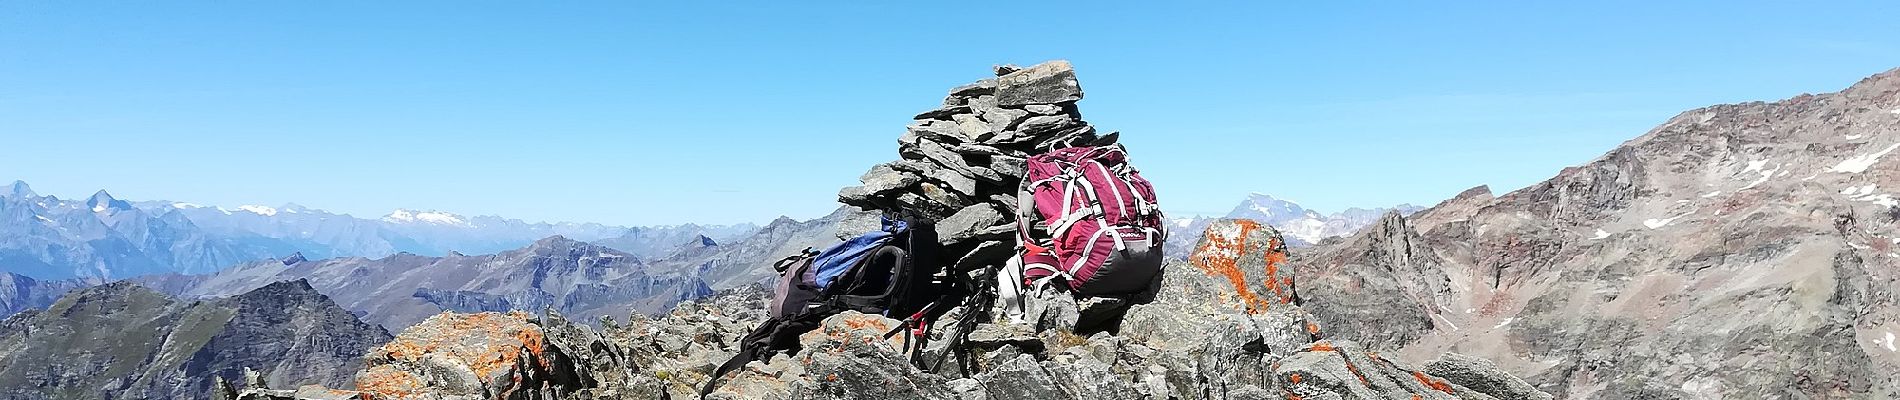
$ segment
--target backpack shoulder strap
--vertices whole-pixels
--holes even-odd
[[[785,347],[794,353],[798,351],[797,345],[798,336],[819,326],[823,318],[833,314],[822,307],[818,309],[809,309],[805,312],[794,316],[767,319],[741,339],[739,351],[710,374],[707,382],[700,390],[699,398],[703,399],[718,387],[720,379],[726,374],[742,367],[752,361],[759,360],[769,360],[770,355],[775,347]]]

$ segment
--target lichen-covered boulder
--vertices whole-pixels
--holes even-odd
[[[549,398],[540,391],[570,392],[584,387],[573,360],[548,341],[542,327],[532,322],[533,316],[522,312],[490,313],[471,314],[445,313],[436,315],[406,330],[392,341],[371,351],[366,357],[365,368],[356,378],[357,389],[371,396],[387,399],[451,399],[455,398],[506,399]]]

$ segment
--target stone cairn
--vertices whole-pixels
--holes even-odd
[[[1070,62],[1058,60],[1023,68],[1005,65],[994,68],[997,77],[953,88],[941,107],[917,115],[898,141],[899,160],[875,166],[861,177],[862,185],[840,190],[840,202],[871,211],[897,212],[901,210],[936,221],[936,229],[946,254],[960,271],[1004,262],[1014,249],[1016,195],[1025,174],[1025,161],[1028,157],[1067,147],[1116,144],[1119,132],[1102,134],[1082,119],[1075,103],[1084,97]]]

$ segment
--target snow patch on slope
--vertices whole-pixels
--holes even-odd
[[[383,218],[384,221],[395,223],[426,223],[431,224],[469,227],[473,225],[458,215],[443,212],[431,211],[414,211],[403,209],[398,209]]]
[[[1900,143],[1896,143],[1880,151],[1870,154],[1853,157],[1842,161],[1827,171],[1831,172],[1850,173],[1859,173],[1863,172],[1876,163],[1879,162],[1881,157],[1897,149],[1900,149]]]
[[[1657,229],[1666,226],[1676,220],[1694,213],[1694,211],[1693,211],[1672,217],[1660,219],[1648,219],[1643,222],[1644,225],[1650,229]]]
[[[278,213],[277,209],[269,207],[253,205],[242,205],[237,207],[238,210],[252,213],[264,216],[274,216]]]

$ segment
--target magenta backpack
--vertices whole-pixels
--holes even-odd
[[[1108,296],[1137,293],[1148,290],[1162,268],[1162,247],[1166,235],[1153,187],[1128,162],[1124,147],[1117,145],[1066,148],[1031,157],[1027,161],[1027,173],[1019,196],[1018,219],[1021,250],[1027,279],[1045,281],[1056,277],[1063,278],[1076,296]]]

